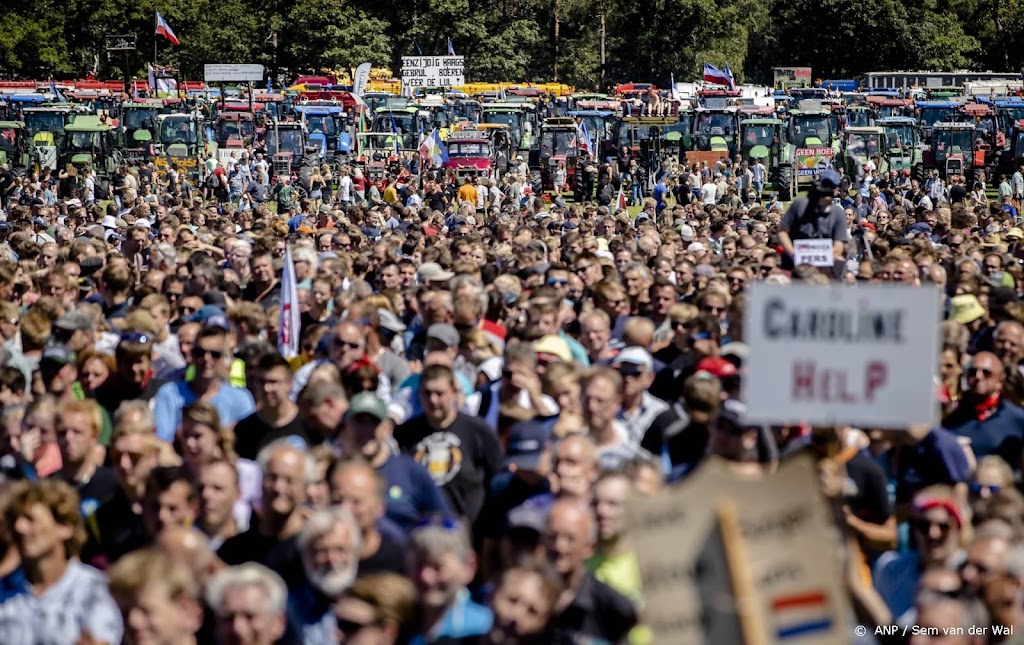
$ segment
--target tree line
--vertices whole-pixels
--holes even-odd
[[[13,3],[0,16],[0,76],[21,78],[72,77],[96,71],[103,79],[123,77],[123,56],[103,51],[105,34],[137,33],[138,49],[129,59],[129,72],[142,76],[156,41],[158,63],[178,67],[186,78],[200,78],[205,63],[259,63],[285,77],[331,69],[351,69],[365,61],[399,71],[401,55],[442,55],[450,37],[458,54],[466,57],[466,81],[561,81],[584,89],[633,80],[667,85],[672,72],[678,81],[697,79],[704,61],[720,66],[728,63],[740,81],[770,84],[772,66],[810,66],[817,78],[846,78],[874,70],[1018,70],[1024,62],[1024,4],[995,0],[586,0],[204,0],[137,0],[133,3],[98,0],[38,0],[32,3]],[[178,48],[154,34],[155,10],[159,9],[182,42]]]

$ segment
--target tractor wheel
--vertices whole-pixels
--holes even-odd
[[[912,178],[917,180],[922,183],[925,181],[925,169],[923,163],[918,163],[913,166],[912,171]]]
[[[536,195],[540,195],[543,191],[544,187],[542,174],[540,169],[531,169],[530,174],[530,180],[532,184],[534,193]]]
[[[791,166],[785,165],[779,167],[776,179],[776,191],[779,197],[779,200],[784,202],[791,201],[792,197],[791,183],[793,170]]]

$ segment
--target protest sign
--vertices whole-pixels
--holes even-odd
[[[937,412],[934,381],[937,366],[939,293],[933,286],[916,288],[902,285],[773,285],[758,282],[749,289],[743,335],[751,350],[743,386],[749,422],[776,424],[854,425],[860,427],[902,428],[917,423],[935,424]]]

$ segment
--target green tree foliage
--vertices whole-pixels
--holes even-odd
[[[302,73],[353,68],[365,61],[399,70],[402,55],[445,54],[448,37],[466,61],[467,79],[485,81],[557,80],[590,89],[602,82],[651,81],[665,85],[673,73],[678,81],[698,79],[703,62],[730,66],[740,81],[770,82],[772,66],[810,66],[816,77],[848,77],[883,68],[1018,70],[1024,65],[1024,0],[644,0],[283,0],[137,0],[131,3],[96,0],[41,0],[33,3],[14,3],[0,14],[0,76],[9,77],[80,76],[96,69],[101,77],[121,77],[125,61],[120,54],[108,55],[103,48],[104,34],[137,33],[139,49],[128,58],[129,72],[143,75],[156,43],[159,63],[178,66],[187,77],[200,78],[205,63],[259,63],[288,79]],[[160,9],[183,43],[177,48],[154,34],[154,12]],[[601,16],[605,16],[605,66],[601,61]]]

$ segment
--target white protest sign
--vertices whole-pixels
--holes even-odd
[[[204,67],[204,82],[255,82],[262,81],[264,76],[264,66],[257,64],[206,64]]]
[[[832,267],[834,264],[833,247],[833,243],[831,239],[802,239],[793,241],[794,249],[794,265],[798,266],[803,265],[810,265],[816,267]]]
[[[840,567],[842,543],[831,512],[820,492],[816,464],[805,454],[788,460],[775,474],[750,479],[737,477],[722,460],[712,458],[680,486],[658,497],[633,499],[629,509],[630,540],[638,556],[643,584],[642,622],[651,628],[658,645],[711,645],[746,642],[743,633],[765,635],[759,642],[804,645],[848,645],[850,638],[846,623],[849,610]],[[728,499],[738,521],[739,537],[728,549],[714,504]],[[733,583],[745,575],[749,579],[751,596],[740,600]]]
[[[938,360],[940,294],[934,286],[874,285],[771,285],[758,282],[749,289],[744,326],[744,341],[751,347],[743,393],[750,423],[778,424],[849,425],[898,429],[914,424],[933,424],[938,421],[934,381]]]
[[[410,56],[402,58],[402,85],[403,93],[425,87],[450,87],[464,84],[464,56]]]

